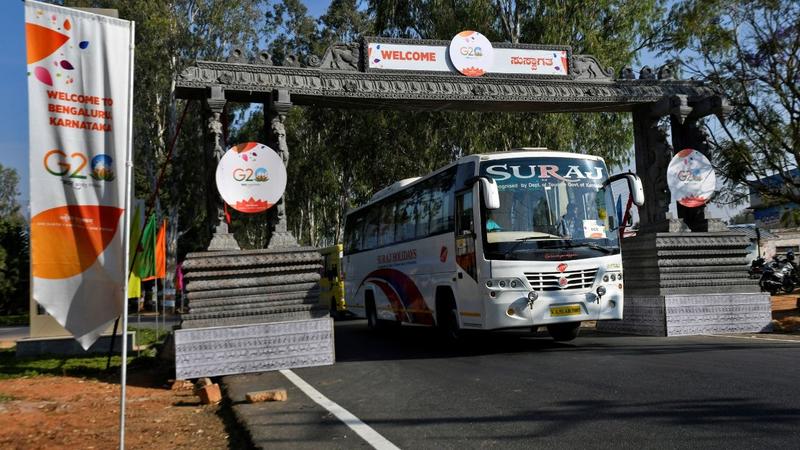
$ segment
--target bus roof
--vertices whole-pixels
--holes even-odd
[[[408,178],[396,182],[376,192],[367,202],[362,205],[347,211],[345,215],[353,213],[381,200],[388,197],[397,192],[426,180],[454,166],[471,162],[478,164],[484,161],[489,161],[527,157],[577,158],[599,161],[604,161],[598,156],[578,153],[554,151],[543,147],[523,147],[505,151],[467,155],[460,158],[447,165],[441,167],[425,176]]]

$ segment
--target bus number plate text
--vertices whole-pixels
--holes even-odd
[[[576,304],[577,305],[570,305],[562,306],[550,307],[550,315],[556,317],[563,316],[580,315],[582,312],[581,306]]]

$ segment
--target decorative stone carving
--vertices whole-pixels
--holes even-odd
[[[688,98],[686,95],[678,94],[671,97],[671,108],[670,112],[671,116],[677,118],[682,124],[693,110],[693,107],[688,104]]]
[[[232,63],[249,63],[242,48],[234,47],[231,51],[229,56],[227,57],[226,61]]]
[[[658,116],[654,116],[650,108],[643,107],[635,112],[633,116],[635,139],[635,156],[637,173],[642,180],[645,193],[645,204],[639,210],[641,230],[667,231],[666,215],[669,209],[670,196],[666,178],[666,169],[672,156],[672,147],[668,144],[666,131],[660,128]]]
[[[294,249],[231,251],[189,253],[184,265],[189,312],[182,315],[181,330],[177,330],[175,339],[176,371],[184,377],[210,376],[333,363],[333,334],[327,308],[319,304],[319,274],[323,260],[317,249],[308,247]]]
[[[333,324],[330,318],[313,319],[246,325],[176,330],[175,335],[175,354],[176,378],[185,379],[257,372],[313,366],[330,365],[335,362],[333,342]]]
[[[752,294],[706,294],[650,296],[629,295],[626,292],[623,308],[623,321],[601,321],[597,323],[598,330],[605,332],[658,336],[679,336],[726,333],[754,333],[771,331],[771,309],[769,295],[764,293]]]
[[[273,99],[267,107],[270,127],[268,133],[272,146],[279,154],[287,168],[289,161],[289,149],[286,140],[286,131],[283,123],[288,112],[291,107],[291,100],[288,91],[284,90],[280,90],[274,93]],[[275,207],[275,221],[268,248],[273,249],[299,246],[296,239],[288,230],[284,199],[281,199]]]
[[[293,54],[289,54],[284,57],[284,58],[281,64],[282,66],[289,67],[301,67],[301,63],[299,57]]]
[[[576,79],[603,80],[613,80],[613,69],[609,67],[604,69],[593,55],[573,55],[571,72]]]
[[[648,66],[643,66],[640,71],[639,79],[642,80],[652,80],[656,79],[656,77],[652,70],[653,69]]]
[[[206,100],[207,110],[207,130],[206,137],[209,153],[213,155],[214,169],[225,153],[223,127],[221,119],[226,101],[223,89],[214,86],[211,90],[211,97]],[[214,199],[210,208],[210,217],[215,217],[214,231],[208,250],[214,251],[225,250],[236,250],[240,248],[233,235],[229,232],[225,217],[221,198],[217,194],[213,180],[209,180],[210,189],[208,195]]]
[[[635,75],[633,69],[630,67],[624,67],[620,70],[619,77],[617,78],[624,80],[633,80],[635,79]]]
[[[265,51],[260,51],[256,56],[253,61],[254,64],[265,66],[273,66],[272,55]]]
[[[356,71],[360,70],[361,54],[361,44],[355,42],[347,44],[335,44],[330,46],[326,51],[318,67],[325,69]]]
[[[196,96],[207,91],[211,86],[220,86],[240,99],[262,102],[264,97],[277,90],[286,90],[289,94],[304,97],[304,102],[313,101],[324,106],[331,97],[331,106],[341,106],[344,100],[352,107],[374,106],[375,101],[402,109],[428,108],[431,101],[441,101],[444,109],[462,110],[466,108],[475,108],[475,94],[472,88],[483,89],[483,95],[491,95],[491,102],[481,102],[479,109],[485,111],[518,111],[522,108],[537,112],[596,111],[601,106],[617,111],[632,111],[636,105],[650,104],[674,95],[684,95],[694,100],[718,96],[713,90],[697,81],[672,81],[663,83],[625,79],[616,81],[609,78],[549,79],[495,75],[477,80],[453,74],[439,74],[347,71],[297,67],[233,64],[221,62],[198,61],[196,65],[185,69],[178,79],[178,95],[182,97]]]
[[[665,64],[660,66],[657,73],[657,78],[660,80],[676,80],[674,68],[671,64]]]

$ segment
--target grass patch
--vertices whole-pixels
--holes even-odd
[[[82,377],[99,379],[118,374],[122,360],[120,355],[112,355],[110,367],[106,371],[107,359],[107,354],[96,354],[80,356],[46,355],[26,357],[17,357],[14,349],[0,350],[0,379],[5,379],[46,375]],[[158,347],[162,345],[167,335],[161,331],[158,340],[154,329],[129,327],[129,331],[136,331],[137,345],[146,346],[146,350],[139,352],[129,352],[128,363],[128,369],[152,369],[161,366],[164,362],[155,358]],[[122,339],[119,334],[116,339]]]
[[[0,316],[0,326],[29,326],[29,317],[26,313],[25,315],[12,315]]]
[[[0,379],[4,379],[45,375],[88,377],[95,378],[102,377],[110,373],[105,370],[107,357],[103,355],[80,357],[72,357],[53,355],[30,357],[16,357],[14,349],[0,351]],[[110,371],[116,371],[121,364],[121,356],[112,356]],[[134,358],[128,357],[129,365]]]
[[[0,403],[8,402],[11,401],[16,400],[16,397],[9,395],[5,395],[7,394],[0,393]]]
[[[136,344],[140,346],[144,346],[151,347],[163,343],[165,339],[166,334],[162,331],[156,340],[156,333],[154,329],[144,328],[128,327],[128,330],[136,333]]]

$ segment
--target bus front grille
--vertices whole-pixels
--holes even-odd
[[[597,274],[598,268],[593,269],[559,272],[528,272],[524,273],[533,290],[536,291],[549,291],[568,290],[591,289]],[[562,287],[560,281],[562,277],[566,278],[566,285]]]

